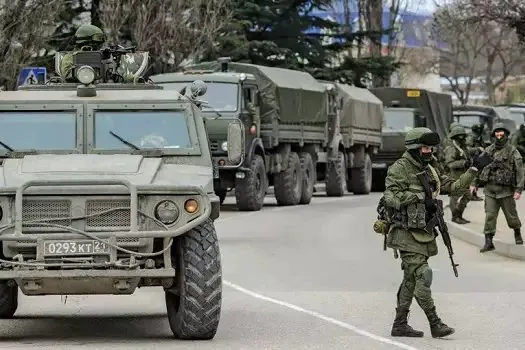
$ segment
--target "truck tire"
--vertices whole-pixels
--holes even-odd
[[[216,190],[215,193],[219,198],[220,200],[220,204],[222,205],[225,199],[227,194],[227,190],[223,189],[219,189],[221,190]]]
[[[241,179],[235,178],[236,185],[235,192],[237,206],[240,211],[259,211],[263,207],[267,186],[267,181],[265,165],[262,156],[255,154],[250,165],[250,172],[245,172],[245,178]]]
[[[344,153],[340,151],[338,153],[337,160],[334,162],[329,161],[327,165],[326,178],[325,180],[327,196],[334,197],[340,197],[344,195],[346,187],[346,170]]]
[[[299,156],[296,152],[290,152],[288,159],[288,164],[286,169],[275,175],[274,184],[274,192],[278,205],[284,206],[295,205],[299,204],[301,197],[303,184],[301,164]]]
[[[7,281],[0,281],[0,319],[9,319],[13,317],[18,307],[18,286],[12,286],[14,287],[9,286]]]
[[[172,247],[171,255],[172,263],[177,272],[174,283],[175,291],[165,290],[165,297],[169,324],[175,338],[186,340],[208,340],[213,339],[217,331],[220,318],[222,298],[222,272],[219,245],[217,235],[212,221],[209,219],[189,232],[176,238]]]
[[[368,153],[365,153],[364,164],[363,168],[351,168],[351,187],[354,194],[358,195],[369,194],[371,190],[372,186],[372,164],[370,156]]]
[[[309,204],[311,201],[313,195],[315,182],[316,182],[316,168],[312,158],[311,154],[307,152],[301,152],[300,155],[300,160],[303,173],[303,186],[300,199],[299,204]]]

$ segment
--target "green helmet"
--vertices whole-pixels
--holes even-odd
[[[449,137],[452,138],[462,135],[466,136],[467,135],[464,127],[463,126],[458,124],[452,128],[449,134]]]
[[[80,26],[77,30],[75,34],[75,40],[77,44],[90,43],[103,43],[105,40],[105,36],[102,30],[96,26],[88,24],[85,24]]]
[[[405,145],[407,149],[417,149],[424,146],[437,146],[440,142],[440,138],[438,134],[434,132],[430,129],[425,127],[418,127],[412,129],[408,131],[405,137]]]
[[[508,136],[511,133],[509,129],[502,123],[496,123],[493,127],[492,131],[492,135],[494,135],[495,132],[499,130],[501,130],[505,131]]]

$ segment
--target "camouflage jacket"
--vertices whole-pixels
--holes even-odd
[[[464,173],[470,165],[471,158],[469,150],[467,147],[462,147],[458,144],[452,140],[445,150],[445,165],[449,172],[448,175],[455,179],[458,179],[460,175]]]
[[[522,157],[522,159],[525,155],[525,132],[520,131],[522,130],[517,130],[511,137],[511,143],[520,153]]]
[[[486,166],[473,183],[479,185],[484,185],[484,195],[494,198],[503,198],[511,196],[516,192],[521,193],[524,187],[525,173],[522,157],[519,151],[508,142],[502,149],[496,149],[494,143],[485,149],[493,157],[493,162]],[[497,171],[509,172],[510,174],[503,177],[509,177],[510,185],[504,185],[495,181]],[[504,170],[498,170],[501,166]]]
[[[406,151],[402,157],[389,167],[385,183],[386,188],[384,192],[385,205],[398,213],[405,212],[411,207],[424,205],[425,194],[422,185],[417,177],[417,173],[424,171],[425,167],[417,161]],[[428,233],[422,229],[416,228],[410,228],[406,225],[402,225],[394,223],[390,227],[387,238],[387,246],[394,249],[422,254],[429,257],[436,255],[438,251],[434,235]],[[442,194],[457,195],[465,192],[476,175],[474,170],[468,170],[456,180],[442,174],[436,168],[430,167],[435,183],[434,198]]]

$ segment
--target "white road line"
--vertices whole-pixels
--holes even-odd
[[[228,286],[240,292],[260,300],[262,300],[311,316],[354,332],[361,335],[379,342],[395,346],[401,349],[412,350],[419,350],[419,349],[406,344],[402,343],[383,337],[377,335],[364,330],[352,325],[321,314],[317,312],[299,307],[299,306],[275,299],[263,295],[249,290],[228,281],[223,281],[223,284]]]

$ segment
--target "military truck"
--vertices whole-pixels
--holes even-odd
[[[396,88],[388,87],[386,88],[373,88],[369,90],[378,97],[383,103],[385,111],[384,123],[382,131],[383,141],[382,148],[372,157],[373,167],[373,189],[380,191],[384,189],[384,182],[388,167],[401,157],[405,150],[404,140],[406,132],[415,127],[427,127],[438,133],[442,140],[446,138],[448,126],[452,121],[452,99],[450,94],[434,92],[422,89]]]
[[[214,221],[220,214],[219,198],[214,194],[212,161],[199,100],[207,88],[203,82],[193,82],[185,96],[149,83],[108,83],[99,52],[80,52],[75,54],[73,73],[77,83],[56,82],[43,85],[20,86],[18,91],[1,92],[0,98],[0,153],[2,177],[0,184],[0,256],[0,318],[10,318],[16,313],[18,288],[26,295],[131,294],[139,287],[163,286],[169,324],[175,337],[181,339],[213,339],[217,330],[221,311],[222,281],[220,252]],[[244,149],[242,124],[234,118],[227,126],[228,156],[230,163],[241,162]]]
[[[233,63],[227,57],[221,60],[193,65],[181,72],[163,74],[149,77],[155,82],[167,89],[181,90],[190,81],[195,78],[205,81],[208,85],[207,100],[209,105],[203,109],[207,117],[206,123],[212,148],[212,154],[219,170],[215,185],[216,193],[223,199],[228,191],[234,188],[239,210],[261,210],[268,187],[273,185],[278,205],[310,204],[316,180],[325,181],[327,196],[342,196],[349,183],[354,193],[365,194],[370,192],[371,182],[371,168],[370,155],[381,145],[380,122],[382,118],[381,103],[365,90],[317,81],[308,73],[292,70],[240,63]],[[245,161],[242,166],[231,165],[224,158],[227,145],[224,138],[226,128],[223,119],[227,116],[236,116],[244,122],[246,133]]]

